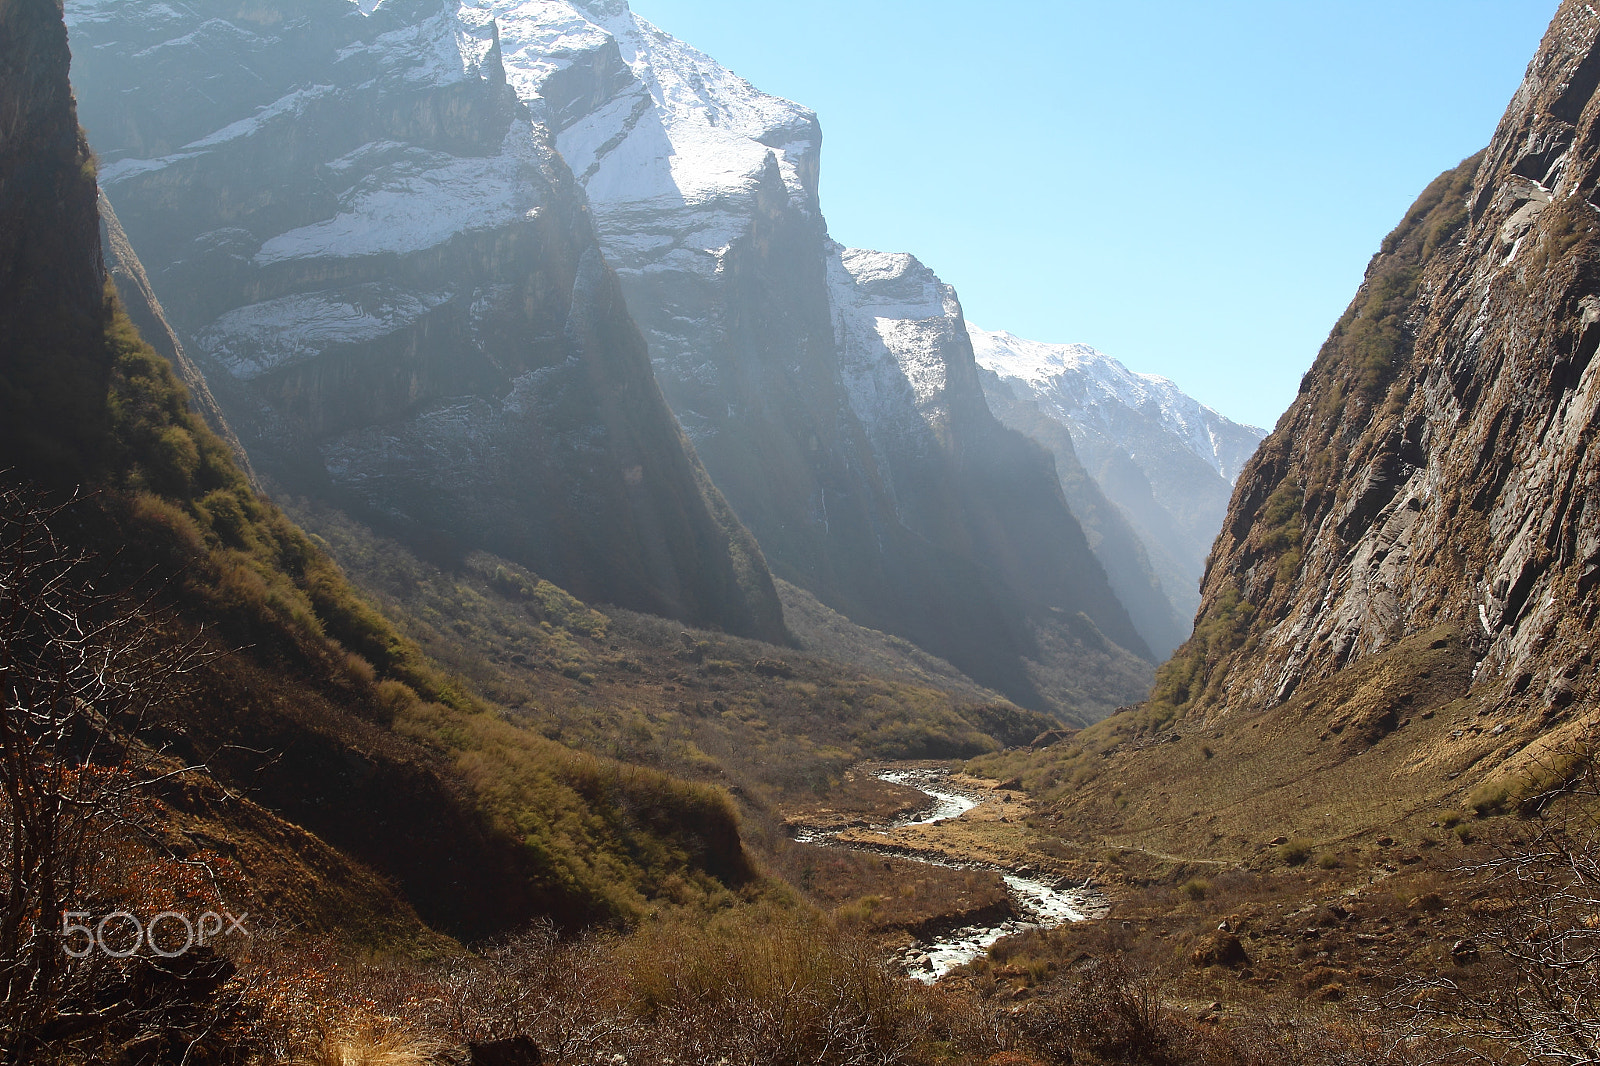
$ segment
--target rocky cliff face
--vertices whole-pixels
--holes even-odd
[[[1189,717],[1220,718],[1246,707],[1272,705],[1442,624],[1456,630],[1473,649],[1471,692],[1487,717],[1479,724],[1502,758],[1534,740],[1578,728],[1593,710],[1596,583],[1600,575],[1600,373],[1592,359],[1600,340],[1600,63],[1600,18],[1586,3],[1564,2],[1489,148],[1432,184],[1371,262],[1363,286],[1302,383],[1299,397],[1243,473],[1210,562],[1197,634],[1162,670],[1155,695]]]
[[[602,244],[644,333],[662,389],[717,484],[760,541],[775,570],[860,623],[906,636],[1016,699],[1096,715],[1143,693],[1145,648],[1066,507],[1046,456],[997,424],[985,405],[956,296],[911,258],[844,249],[830,243],[817,198],[821,135],[814,114],[764,93],[634,15],[623,3],[477,0],[463,7],[495,18],[509,83],[554,132],[561,152],[586,189]]]
[[[68,80],[70,57],[59,0],[16,0],[0,6],[0,306],[7,308],[0,364],[0,470],[24,465],[42,480],[71,483],[83,477],[90,458],[102,450],[107,427],[102,399],[112,367],[99,342],[104,323],[102,300],[104,273],[97,237],[96,190],[92,160],[78,124]]]
[[[102,252],[108,273],[116,288],[117,295],[132,324],[159,355],[170,363],[186,389],[191,410],[203,418],[209,428],[228,444],[235,463],[257,490],[259,485],[244,448],[211,391],[203,373],[190,359],[155,293],[146,271],[108,200],[102,193],[98,198]]]
[[[496,24],[485,10],[436,0],[406,0],[360,9],[346,0],[178,6],[140,0],[74,0],[69,6],[84,119],[103,162],[102,179],[174,327],[262,471],[295,492],[330,497],[444,552],[478,545],[516,559],[585,597],[781,640],[781,611],[759,550],[706,479],[660,397],[641,338],[595,239],[581,192],[535,120],[508,86]]]
[[[1073,512],[1091,533],[1095,551],[1150,646],[1166,656],[1186,637],[1199,603],[1199,589],[1207,555],[1222,524],[1234,482],[1265,432],[1230,420],[1186,395],[1166,378],[1133,373],[1117,361],[1085,345],[1047,344],[968,326],[989,403],[1002,422],[1033,437],[1053,452]]]

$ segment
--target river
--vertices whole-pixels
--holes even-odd
[[[897,857],[939,866],[993,870],[1003,877],[1018,916],[994,925],[961,927],[928,941],[915,943],[899,959],[910,976],[926,982],[933,982],[951,970],[979,958],[1000,938],[1029,929],[1048,928],[1069,922],[1103,917],[1110,908],[1107,899],[1087,885],[1080,887],[1049,882],[986,863],[958,863],[896,848]],[[959,787],[950,780],[949,770],[918,768],[877,770],[874,775],[884,781],[913,788],[928,796],[931,804],[906,818],[871,829],[882,831],[917,825],[927,825],[961,817],[985,801],[979,793]],[[836,840],[837,832],[808,831],[796,837],[804,843],[874,852],[879,849]]]

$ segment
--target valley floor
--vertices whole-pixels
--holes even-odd
[[[786,810],[786,826],[800,840],[825,841],[832,849],[795,845],[831,858],[841,846],[881,856],[881,863],[858,863],[855,884],[837,858],[832,878],[820,883],[811,872],[829,859],[789,860],[786,872],[818,902],[878,930],[914,973],[952,928],[969,922],[969,895],[933,892],[905,880],[915,861],[936,880],[987,872],[991,894],[1002,887],[997,869],[1064,886],[1092,886],[1105,905],[1076,920],[1017,928],[963,965],[940,969],[938,988],[1022,1014],[1055,1012],[1099,968],[1114,963],[1166,1014],[1187,1024],[1244,1032],[1289,1023],[1313,1043],[1334,1032],[1367,1033],[1374,1062],[1405,1047],[1467,1055],[1473,1030],[1445,1008],[1443,1000],[1488,1001],[1518,970],[1504,948],[1531,883],[1503,881],[1504,858],[1526,844],[1531,826],[1514,815],[1451,817],[1398,838],[1379,832],[1362,848],[1320,852],[1299,838],[1279,839],[1249,860],[1183,856],[1121,845],[1110,839],[1070,839],[1059,811],[1024,794],[1018,782],[972,776],[956,763],[920,763],[858,765],[835,790]],[[971,798],[971,808],[937,821],[916,818],[929,807],[929,796],[883,777],[907,778],[907,772],[941,777]],[[1189,1061],[1136,1055],[1088,1061]]]

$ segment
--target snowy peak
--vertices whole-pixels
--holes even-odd
[[[849,275],[855,306],[879,318],[924,320],[960,313],[953,289],[941,281],[932,270],[908,253],[887,253],[861,249],[838,247],[837,252],[841,267]]]
[[[461,9],[494,18],[509,81],[524,101],[543,111],[573,172],[581,179],[597,209],[630,204],[701,204],[754,193],[771,158],[796,204],[816,212],[816,172],[821,130],[812,111],[762,92],[703,54],[637,17],[621,2],[584,3],[555,0],[463,0]]]
[[[1004,379],[1023,383],[1050,412],[1064,421],[1097,418],[1107,404],[1118,404],[1158,424],[1230,483],[1234,482],[1265,431],[1233,421],[1186,395],[1169,378],[1132,372],[1117,360],[1083,344],[1051,344],[1024,339],[1004,331],[988,331],[967,325],[978,364]]]
[[[842,379],[854,411],[871,437],[889,433],[920,438],[929,426],[947,421],[946,395],[951,379],[951,363],[963,359],[957,343],[961,328],[961,310],[955,292],[915,257],[902,253],[887,253],[832,245],[827,263],[828,292]]]

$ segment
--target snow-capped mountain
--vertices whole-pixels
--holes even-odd
[[[859,622],[906,636],[1020,700],[1095,715],[1141,694],[1149,670],[1125,650],[1147,656],[1145,643],[1110,589],[1042,457],[1005,433],[986,409],[956,296],[915,259],[840,248],[829,240],[817,196],[822,131],[813,112],[761,92],[711,59],[639,18],[618,0],[465,0],[464,6],[493,15],[510,85],[553,132],[557,146],[588,194],[599,236],[648,341],[657,379],[712,477],[759,539],[774,570]],[[1035,630],[1082,613],[1095,633],[1041,638]]]
[[[646,348],[596,240],[583,195],[543,127],[508,85],[494,12],[480,6],[428,0],[266,0],[237,7],[155,0],[72,0],[68,5],[80,112],[102,163],[100,178],[173,324],[262,473],[293,492],[327,498],[441,551],[488,547],[586,596],[769,638],[784,637],[780,606],[758,549],[699,469],[653,379]]]
[[[612,276],[644,338],[656,382],[708,472],[777,572],[857,621],[910,639],[1019,701],[1091,718],[1144,695],[1151,652],[1074,519],[1048,454],[992,417],[956,295],[912,258],[843,249],[830,241],[817,196],[822,131],[810,110],[767,94],[610,0],[261,0],[230,14],[179,0],[68,0],[83,60],[79,92],[111,196],[172,318],[251,445],[339,494],[404,522],[499,537],[508,523],[522,528],[521,556],[553,577],[584,572],[565,511],[586,508],[588,488],[549,492],[620,440],[627,459],[599,463],[627,494],[666,481],[629,445],[631,416],[608,403],[647,403],[656,386],[594,369],[638,342],[607,297]],[[687,547],[663,545],[656,520],[597,524],[657,546],[623,567],[647,585]],[[514,485],[523,475],[541,484],[538,507]]]
[[[1043,343],[968,326],[976,358],[983,370],[990,404],[1002,420],[1042,440],[1049,431],[1040,429],[1040,416],[1067,428],[1077,459],[1135,532],[1178,618],[1186,622],[1193,617],[1207,557],[1229,503],[1233,484],[1266,431],[1233,421],[1191,398],[1165,377],[1134,373],[1116,360],[1086,345]],[[1074,506],[1082,521],[1085,507]]]
[[[1117,408],[1131,410],[1159,427],[1214,470],[1231,485],[1267,431],[1233,421],[1182,392],[1169,378],[1132,372],[1115,359],[1083,344],[1051,344],[1023,339],[1005,331],[990,332],[968,325],[978,363],[1004,379],[1022,382],[1057,416],[1066,422],[1097,425],[1107,435],[1122,424]]]

